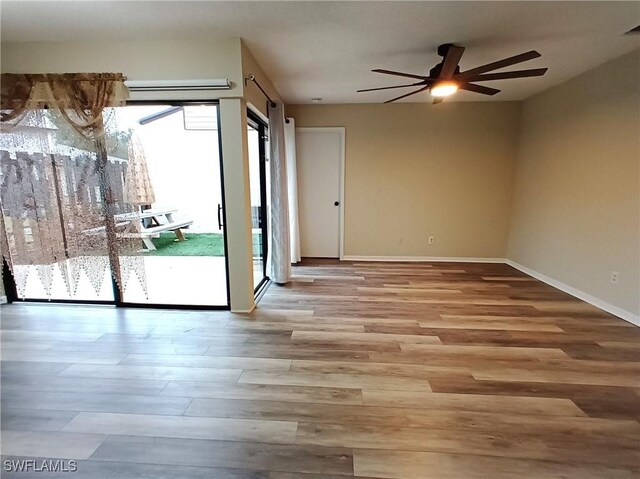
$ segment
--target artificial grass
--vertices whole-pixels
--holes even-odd
[[[186,241],[177,241],[176,234],[172,232],[160,233],[159,238],[151,238],[157,250],[144,253],[150,256],[224,256],[224,243],[222,234],[202,234],[186,233],[184,234]]]
[[[144,253],[150,256],[224,256],[224,240],[222,234],[210,233],[184,233],[186,241],[177,241],[175,233],[171,232],[160,233],[159,238],[151,238],[157,250]],[[253,234],[253,245],[255,255],[259,250],[259,235]]]

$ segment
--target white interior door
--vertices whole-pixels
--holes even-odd
[[[306,257],[340,258],[342,199],[342,174],[344,154],[344,128],[296,128],[297,177],[298,181],[298,198],[301,256]]]

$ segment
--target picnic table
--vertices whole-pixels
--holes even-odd
[[[172,231],[175,233],[178,241],[185,241],[182,229],[189,227],[194,222],[191,220],[175,221],[172,215],[178,211],[175,209],[170,209],[158,210],[148,209],[140,212],[125,213],[114,215],[117,229],[117,237],[124,238],[140,238],[143,242],[148,251],[153,251],[157,249],[151,240],[152,237],[157,237],[161,232]],[[103,234],[105,231],[105,226],[84,230],[84,234]]]

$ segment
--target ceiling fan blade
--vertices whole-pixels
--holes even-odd
[[[390,103],[409,96],[419,93],[428,89],[430,85],[428,85],[424,87],[414,91],[386,101],[383,103]]]
[[[443,101],[443,97],[437,97],[435,98],[434,98],[433,102],[434,106],[436,104],[442,103]]]
[[[482,75],[477,75],[470,77],[464,77],[465,81],[472,82],[495,80],[530,77],[541,76],[545,74],[548,69],[546,68],[541,68],[539,69],[534,69],[515,71],[506,72],[490,73]]]
[[[422,82],[412,84],[404,85],[389,86],[387,87],[374,88],[357,90],[357,92],[365,92],[383,90],[391,89],[408,87],[424,85],[426,83]]]
[[[451,79],[454,74],[460,60],[464,52],[465,48],[457,46],[451,45],[448,49],[440,72],[439,79],[443,80],[447,80]]]
[[[494,95],[500,92],[500,90],[470,83],[461,83],[458,88],[473,92],[488,95]]]
[[[405,77],[418,79],[423,80],[427,80],[431,79],[427,76],[424,76],[407,73],[394,71],[390,70],[380,69],[375,69],[371,72],[381,73],[390,75],[401,76]]]
[[[459,78],[463,79],[490,71],[495,70],[533,59],[541,56],[541,54],[533,50],[528,52],[487,64],[468,70],[459,74]]]

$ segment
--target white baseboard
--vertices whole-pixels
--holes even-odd
[[[453,262],[476,263],[506,263],[506,258],[492,258],[470,257],[449,257],[415,256],[369,256],[345,255],[341,260],[350,261],[377,262]]]
[[[473,263],[502,263],[507,264],[530,276],[601,309],[637,326],[640,326],[640,316],[632,313],[575,288],[529,268],[509,259],[499,258],[457,257],[402,256],[370,256],[346,255],[341,259],[347,261],[380,262],[450,262]]]
[[[548,284],[566,293],[578,298],[637,326],[640,326],[640,316],[632,313],[602,300],[543,274],[522,265],[514,261],[507,259],[505,263],[532,277]]]
[[[240,314],[250,314],[256,309],[255,305],[253,308],[249,310],[243,309],[231,309],[230,311],[231,313]]]

